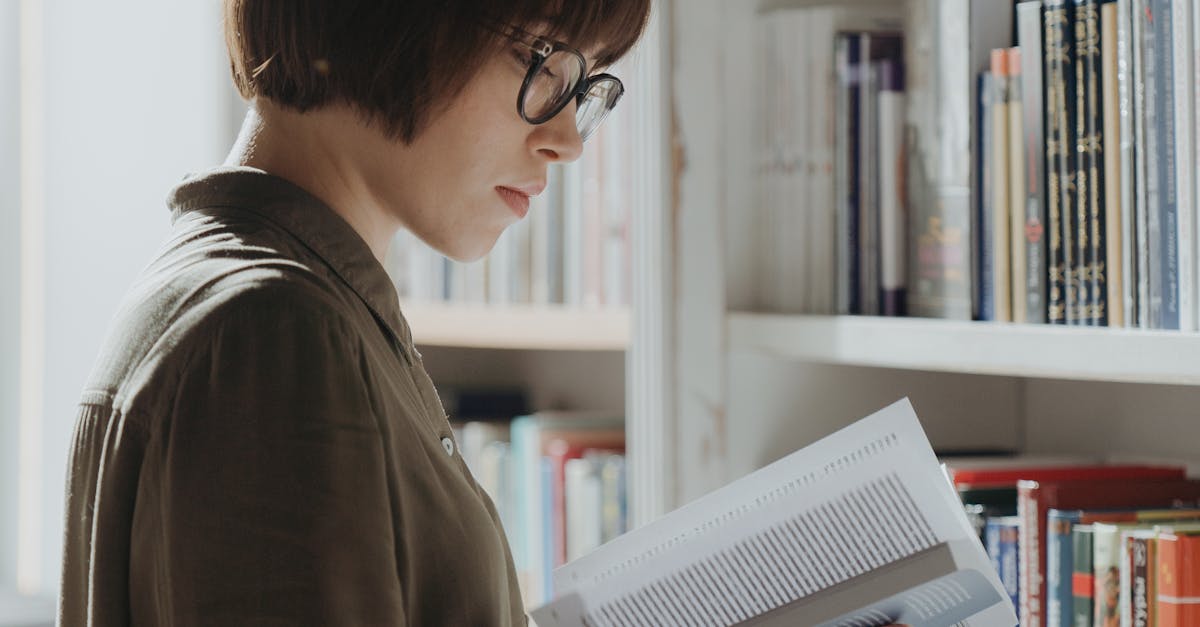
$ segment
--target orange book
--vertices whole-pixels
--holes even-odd
[[[1183,533],[1161,532],[1157,541],[1157,626],[1162,627],[1189,627],[1200,625],[1200,536]]]

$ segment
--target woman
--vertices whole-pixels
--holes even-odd
[[[226,36],[234,81],[253,107],[224,167],[189,178],[171,193],[174,231],[163,253],[148,267],[123,305],[79,406],[69,472],[60,625],[525,625],[526,619],[511,559],[495,508],[467,471],[380,260],[401,227],[453,259],[474,260],[486,254],[503,230],[523,217],[552,163],[577,159],[587,136],[622,94],[618,79],[594,73],[624,55],[643,31],[650,0],[406,0],[224,0]]]

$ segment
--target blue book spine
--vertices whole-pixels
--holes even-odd
[[[1072,586],[1074,562],[1072,534],[1072,528],[1080,519],[1081,512],[1050,509],[1047,514],[1047,534],[1046,538],[1047,556],[1046,572],[1047,592],[1047,620],[1046,627],[1068,627],[1073,624],[1073,590]]]
[[[1019,609],[1019,568],[1018,564],[1019,554],[1018,535],[1019,517],[1014,516],[988,518],[985,528],[985,535],[987,552],[1006,592],[1009,596],[1015,610]]]
[[[553,464],[549,458],[544,457],[540,459],[541,502],[541,515],[543,533],[541,538],[542,554],[541,573],[540,578],[543,583],[543,599],[553,599],[554,595],[552,574],[555,566],[554,561],[555,552],[554,516],[554,508],[553,487],[554,479]]]
[[[992,123],[994,107],[998,105],[995,98],[994,76],[985,72],[978,76],[978,87],[979,153],[976,158],[981,176],[976,198],[977,207],[974,232],[976,245],[974,259],[976,266],[976,308],[974,317],[978,320],[995,320],[994,279],[992,270],[993,250],[992,245],[994,224],[992,219],[997,208],[993,207],[993,186],[997,184],[995,180],[996,164],[991,163],[992,144],[995,140]]]
[[[1160,208],[1159,235],[1158,243],[1161,247],[1163,268],[1160,282],[1162,297],[1160,328],[1174,330],[1180,329],[1178,230],[1175,140],[1175,104],[1173,54],[1174,46],[1172,21],[1173,17],[1172,0],[1154,0],[1151,4],[1154,34],[1154,52],[1158,70],[1155,76],[1157,125],[1153,132],[1157,137],[1156,145],[1159,158],[1157,173]]]
[[[513,420],[510,429],[511,446],[510,451],[509,493],[514,506],[511,515],[513,526],[511,534],[512,546],[510,547],[517,572],[527,576],[535,564],[533,546],[533,521],[530,515],[532,509],[529,502],[530,494],[529,486],[532,478],[537,477],[538,446],[540,437],[537,423],[531,416],[523,416]]]

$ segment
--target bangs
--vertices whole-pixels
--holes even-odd
[[[610,66],[627,54],[640,37],[649,19],[651,0],[559,0],[555,2],[525,0],[512,4],[507,23],[549,38],[561,41],[587,54],[594,54],[595,67],[601,68]]]

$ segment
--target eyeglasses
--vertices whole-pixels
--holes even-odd
[[[609,74],[586,75],[586,61],[580,52],[560,42],[549,41],[514,29],[509,35],[517,44],[529,47],[530,57],[520,59],[528,65],[528,70],[518,96],[518,112],[526,122],[536,125],[549,121],[564,109],[573,98],[576,102],[576,126],[582,140],[586,140],[599,126],[624,93],[624,87],[619,79]]]

